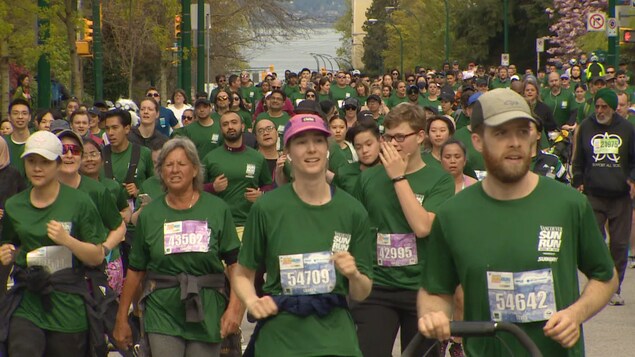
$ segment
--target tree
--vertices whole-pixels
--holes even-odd
[[[565,61],[574,57],[578,57],[583,51],[580,45],[584,45],[584,41],[579,40],[587,34],[586,25],[587,16],[590,12],[601,11],[606,11],[608,3],[608,0],[553,0],[555,11],[549,11],[550,17],[555,18],[556,22],[549,28],[555,35],[549,40],[554,46],[547,51],[551,54],[555,55],[558,60]],[[597,48],[587,49],[587,51],[598,49]],[[602,38],[607,37],[603,34]]]
[[[387,25],[383,22],[379,22],[374,24],[365,23],[363,28],[367,35],[364,39],[364,53],[362,59],[367,73],[374,75],[385,73],[383,53],[388,47]],[[395,6],[398,2],[394,0],[374,0],[370,7],[366,13],[366,18],[371,19],[376,19],[385,21],[387,17],[385,7],[390,6]]]
[[[334,26],[337,32],[339,32],[341,35],[340,41],[341,45],[336,51],[337,56],[345,59],[349,62],[351,62],[352,40],[352,29],[351,25],[353,16],[352,11],[352,0],[345,0],[346,10],[343,15],[338,18],[335,23]]]

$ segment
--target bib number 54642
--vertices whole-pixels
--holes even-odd
[[[543,291],[539,291],[537,292],[531,292],[527,294],[518,293],[516,294],[510,294],[498,293],[495,295],[496,303],[496,309],[501,310],[524,311],[528,308],[532,310],[539,309],[545,309],[549,307],[546,303],[547,297],[547,293]]]

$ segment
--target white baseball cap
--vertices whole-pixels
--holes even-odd
[[[62,156],[62,144],[59,138],[54,134],[48,131],[37,131],[30,136],[27,140],[24,147],[25,149],[21,157],[22,158],[32,154],[37,154],[51,161],[55,160]]]

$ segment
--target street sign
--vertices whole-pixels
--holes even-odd
[[[544,38],[537,38],[536,41],[536,52],[544,52]]]
[[[609,18],[607,24],[607,36],[610,37],[617,37],[617,29],[618,25],[617,20],[616,18]]]
[[[501,54],[501,65],[504,66],[509,66],[510,62],[509,54],[508,53],[505,53]]]
[[[587,31],[605,31],[606,27],[606,17],[605,13],[601,12],[592,12],[588,14],[587,23]]]

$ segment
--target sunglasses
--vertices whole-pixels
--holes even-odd
[[[81,155],[81,148],[79,145],[71,144],[63,144],[62,147],[62,153],[65,154],[69,152],[70,151],[72,155],[77,156]]]
[[[227,96],[218,96],[217,99],[221,101],[224,101],[229,99],[229,97]]]
[[[272,86],[270,87],[274,90],[278,89],[277,90],[281,89],[281,87],[279,86]]]
[[[222,83],[226,82],[226,79],[221,79],[217,82]]]
[[[182,120],[193,120],[193,118],[194,117],[190,116],[183,115],[182,118]]]
[[[241,99],[238,97],[233,97],[233,101],[238,101]]]
[[[338,79],[342,79],[346,77],[344,76],[337,76]]]
[[[348,105],[343,108],[346,110],[357,110],[357,107],[356,106]]]
[[[158,93],[147,93],[147,95],[145,96],[150,97],[160,97],[160,94]]]
[[[308,94],[307,93],[306,98],[314,98],[317,97],[313,94]]]

